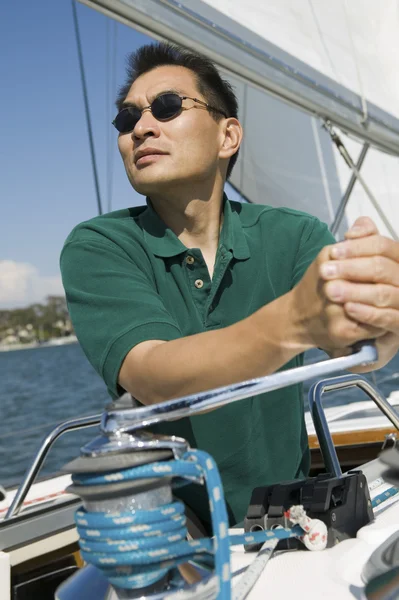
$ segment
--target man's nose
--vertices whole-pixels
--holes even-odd
[[[139,139],[144,137],[153,136],[158,136],[160,131],[159,128],[159,123],[152,114],[150,108],[147,108],[142,111],[141,116],[134,128],[132,134],[134,138]]]

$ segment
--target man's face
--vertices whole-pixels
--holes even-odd
[[[158,121],[150,111],[144,111],[133,131],[119,135],[118,144],[128,177],[135,190],[144,195],[159,194],[171,192],[185,184],[205,183],[213,179],[219,164],[219,153],[223,144],[223,117],[217,123],[206,108],[190,100],[183,100],[183,109],[178,115],[167,121]],[[198,91],[194,74],[188,68],[177,66],[161,66],[141,75],[132,85],[125,100],[125,104],[132,104],[141,110],[150,105],[153,100],[162,93],[174,91],[180,95],[194,97],[206,102],[205,98]],[[140,158],[140,152],[153,148],[154,153]]]

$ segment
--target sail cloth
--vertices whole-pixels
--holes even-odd
[[[373,147],[366,157],[362,173],[390,222],[399,229],[399,215],[396,207],[399,189],[399,81],[396,76],[399,64],[399,0],[384,0],[384,11],[372,0],[271,0],[265,3],[253,0],[131,0],[81,0],[82,2],[158,39],[167,39],[206,54],[216,62],[235,88],[240,102],[240,118],[244,126],[245,139],[230,181],[250,201],[305,210],[330,224],[351,174],[332,145],[327,133],[321,126],[323,118],[327,118],[352,137],[341,136],[356,160],[361,148],[361,140],[367,140]],[[370,214],[385,233],[385,229],[360,186],[356,184],[346,214],[350,224],[358,214]]]

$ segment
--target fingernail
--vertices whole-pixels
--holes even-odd
[[[323,263],[321,266],[321,272],[323,276],[328,277],[334,276],[336,275],[338,271],[337,266],[332,263]]]
[[[365,229],[361,226],[354,226],[349,229],[349,233],[361,234],[365,233],[364,230]]]
[[[331,256],[334,258],[344,258],[346,255],[346,246],[338,244],[334,246],[333,246],[331,250]]]
[[[333,282],[335,283],[329,284],[328,291],[328,295],[334,300],[342,300],[343,296],[343,290],[341,285],[337,283]]]

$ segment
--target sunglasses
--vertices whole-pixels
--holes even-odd
[[[160,121],[166,121],[175,117],[182,111],[182,100],[189,99],[199,104],[204,106],[208,109],[220,113],[227,119],[226,113],[215,107],[211,106],[199,99],[186,96],[181,96],[175,93],[164,93],[154,99],[150,105],[141,110],[133,106],[129,106],[121,110],[117,115],[112,123],[120,133],[127,133],[133,131],[136,125],[140,119],[142,114],[146,110],[150,110],[153,116]]]

